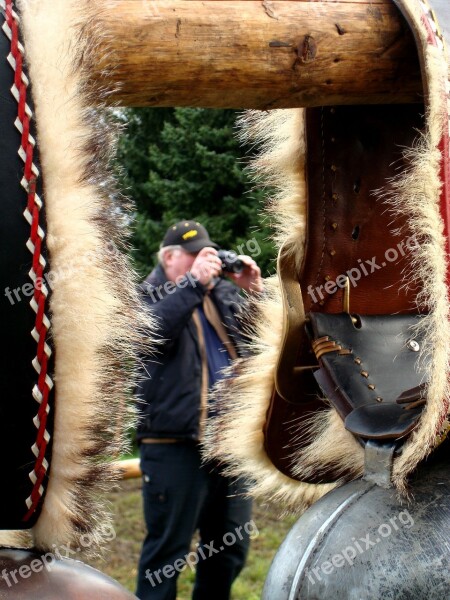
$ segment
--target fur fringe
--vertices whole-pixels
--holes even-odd
[[[215,394],[219,417],[210,420],[207,425],[204,446],[205,457],[224,461],[230,475],[243,477],[249,483],[250,494],[292,511],[301,512],[335,487],[336,484],[311,484],[294,480],[278,471],[267,456],[264,447],[263,429],[270,401],[282,336],[283,324],[282,302],[277,277],[265,281],[266,292],[262,298],[254,301],[256,317],[249,337],[254,340],[249,349],[250,356],[239,364],[237,378],[231,373],[225,385],[219,385]],[[240,120],[243,141],[254,140],[259,148],[259,154],[252,164],[254,179],[261,178],[276,191],[268,206],[275,224],[275,238],[278,246],[291,252],[299,274],[303,259],[306,225],[306,200],[304,122],[302,109],[272,111],[268,113],[249,111]],[[317,464],[336,464],[342,456],[336,457],[334,451],[338,445],[343,456],[343,471],[354,470],[356,476],[361,473],[361,467],[355,460],[355,455],[361,454],[360,446],[344,428],[339,417],[330,411],[325,422],[332,421],[337,428],[333,433],[333,444],[329,443],[328,427],[320,420],[318,424],[323,431],[318,449],[312,447],[310,455],[303,455],[294,449],[293,462],[299,472],[317,469]],[[342,442],[336,445],[336,435]]]
[[[394,213],[409,214],[409,226],[418,243],[418,248],[415,252],[409,270],[405,275],[405,285],[422,290],[416,298],[418,310],[428,312],[421,325],[424,331],[423,356],[429,357],[427,402],[418,425],[404,446],[402,453],[394,462],[393,482],[402,493],[407,492],[407,477],[416,467],[436,447],[444,422],[448,418],[450,402],[449,371],[450,341],[450,307],[446,279],[447,267],[446,242],[443,232],[443,224],[439,206],[442,184],[439,177],[441,154],[438,147],[443,134],[443,125],[448,119],[446,97],[441,93],[449,76],[448,66],[442,59],[442,53],[435,47],[427,43],[427,32],[421,27],[421,42],[425,50],[425,68],[429,89],[426,124],[428,128],[417,141],[415,147],[405,152],[410,164],[409,171],[400,175],[392,182],[392,190],[386,198]],[[409,2],[405,3],[412,17],[419,24],[422,13]]]
[[[266,292],[263,299],[258,301],[258,316],[256,329],[253,333],[254,341],[250,349],[252,355],[248,358],[242,359],[235,368],[240,375],[224,379],[225,385],[216,386],[215,400],[218,410],[218,416],[208,421],[204,442],[205,457],[223,461],[227,466],[226,471],[229,475],[243,477],[249,485],[249,493],[253,496],[262,498],[285,508],[299,511],[305,509],[334,487],[334,485],[312,485],[296,481],[283,474],[275,468],[265,453],[263,428],[272,391],[274,376],[282,333],[283,316],[280,292],[276,277],[266,280]]]
[[[277,277],[266,281],[266,293],[261,299],[253,300],[257,307],[249,313],[258,315],[249,337],[254,340],[249,349],[249,357],[240,362],[237,377],[228,378],[225,385],[219,385],[215,393],[219,416],[208,422],[204,444],[205,457],[224,461],[228,474],[243,477],[248,482],[250,494],[276,504],[283,509],[301,513],[323,495],[345,481],[341,478],[333,484],[311,484],[292,479],[278,471],[267,456],[264,446],[263,428],[272,393],[276,366],[281,346],[283,322],[282,300]],[[291,253],[300,274],[304,251],[306,224],[306,204],[304,114],[302,109],[280,110],[267,113],[249,111],[240,119],[241,137],[245,142],[254,141],[258,146],[259,154],[251,166],[255,181],[260,178],[275,190],[269,204],[269,211],[275,223],[275,237],[278,247],[285,246]],[[364,459],[362,449],[353,436],[345,430],[342,421],[333,408],[299,427],[298,437],[304,434],[306,428],[315,430],[314,443],[303,449],[293,449],[292,458],[295,474],[302,478],[330,466],[338,473],[359,477],[362,473]]]
[[[269,295],[257,302],[258,319],[253,332],[255,340],[250,350],[252,355],[238,366],[238,375],[216,389],[215,396],[220,408],[220,417],[208,423],[205,444],[205,457],[222,460],[227,464],[229,473],[249,480],[251,495],[274,501],[286,508],[301,512],[325,493],[348,478],[361,477],[364,465],[364,452],[354,437],[345,428],[334,408],[312,417],[306,427],[314,432],[314,442],[306,448],[293,450],[292,457],[295,473],[300,480],[325,467],[332,467],[339,478],[334,484],[316,486],[290,479],[278,472],[264,451],[263,429],[272,392],[275,370],[282,334],[282,304],[276,281],[268,281]],[[424,290],[417,297],[418,310],[429,312],[422,325],[425,329],[425,342],[423,354],[430,357],[427,405],[419,422],[394,464],[393,482],[400,492],[407,493],[407,477],[437,444],[437,437],[448,414],[449,403],[448,364],[450,334],[448,293],[446,285],[447,260],[439,204],[441,185],[439,178],[440,153],[437,148],[442,135],[442,124],[447,117],[446,97],[442,95],[443,79],[447,77],[447,67],[437,49],[426,43],[426,32],[423,28],[423,45],[426,50],[425,69],[430,86],[427,120],[427,129],[412,149],[405,151],[411,168],[389,183],[390,191],[383,196],[393,212],[408,215],[408,226],[420,245],[403,285]],[[305,156],[303,110],[295,109],[260,113],[256,111],[247,112],[240,121],[244,141],[253,140],[261,151],[253,163],[254,178],[260,177],[277,191],[268,208],[276,221],[275,237],[278,247],[287,244],[299,273],[304,255],[306,212]],[[420,23],[420,14],[416,13],[416,22]]]
[[[34,99],[47,220],[47,240],[54,283],[50,306],[55,357],[55,400],[53,444],[49,483],[40,517],[33,530],[33,544],[41,550],[70,543],[77,547],[83,547],[83,534],[89,534],[90,550],[95,550],[110,519],[102,504],[101,494],[117,480],[117,471],[107,463],[126,449],[126,431],[135,420],[131,400],[136,374],[137,355],[152,329],[152,324],[137,295],[136,281],[125,256],[126,240],[122,199],[114,183],[109,164],[114,154],[116,130],[104,109],[93,108],[106,96],[106,85],[89,80],[89,71],[97,46],[109,47],[102,25],[102,12],[111,8],[106,1],[101,7],[87,0],[56,2],[45,0],[34,2],[20,0],[23,33]],[[112,54],[108,62],[115,63]]]
[[[274,191],[266,209],[272,218],[274,229],[273,238],[278,247],[285,245],[286,252],[291,252],[297,269],[300,273],[306,232],[306,183],[304,175],[305,167],[304,113],[302,109],[286,110],[280,109],[263,113],[259,111],[247,111],[237,122],[239,129],[241,142],[248,144],[255,143],[260,151],[249,166],[249,172],[257,183],[262,181]]]
[[[28,549],[33,546],[32,536],[29,531],[26,530],[22,531],[0,531],[0,548],[9,548]]]

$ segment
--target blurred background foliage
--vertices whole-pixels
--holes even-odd
[[[122,109],[117,116],[126,125],[119,141],[118,160],[122,187],[137,205],[133,219],[132,256],[139,274],[144,277],[155,264],[155,254],[166,230],[174,222],[185,219],[199,220],[208,230],[212,239],[223,248],[234,250],[241,244],[245,246],[248,240],[255,240],[262,251],[258,256],[253,255],[265,276],[274,272],[275,249],[270,237],[270,222],[261,215],[264,203],[263,193],[254,186],[244,169],[250,150],[238,143],[235,129],[236,111],[189,108]],[[252,242],[247,248],[253,251],[256,243]]]

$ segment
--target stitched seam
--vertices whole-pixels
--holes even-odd
[[[325,147],[324,124],[324,107],[321,107],[321,130],[322,152],[322,216],[323,222],[322,233],[323,237],[322,250],[321,257],[315,281],[314,286],[318,285],[319,278],[322,268],[324,259],[326,244],[326,195],[325,172]],[[317,299],[311,306],[318,304]]]
[[[30,132],[30,123],[33,115],[27,100],[28,79],[23,70],[24,49],[19,39],[19,17],[14,8],[14,0],[0,0],[0,6],[5,12],[5,19],[2,29],[11,43],[11,50],[7,59],[14,72],[14,83],[10,91],[18,103],[18,115],[14,124],[22,136],[18,153],[24,164],[24,173],[20,183],[28,195],[27,206],[23,214],[30,226],[30,236],[26,245],[32,256],[32,266],[29,272],[29,276],[33,283],[34,291],[30,304],[32,310],[36,313],[35,324],[31,334],[37,345],[36,357],[32,360],[32,364],[38,375],[38,380],[32,390],[32,396],[39,406],[38,412],[33,419],[37,432],[36,440],[31,449],[36,459],[33,470],[28,474],[33,486],[30,496],[24,501],[28,510],[22,520],[27,522],[37,509],[45,490],[42,484],[49,466],[45,456],[50,436],[46,428],[47,419],[50,409],[48,400],[53,383],[47,372],[48,361],[52,353],[47,341],[47,335],[50,328],[50,322],[46,314],[46,301],[48,297],[48,290],[43,281],[43,275],[46,262],[41,252],[45,234],[39,223],[40,211],[42,207],[42,201],[36,191],[36,182],[40,174],[33,158],[36,143]],[[39,280],[39,287],[35,284]]]

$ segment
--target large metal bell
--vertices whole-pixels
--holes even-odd
[[[394,488],[386,489],[369,480],[358,480],[329,493],[308,510],[292,528],[275,557],[264,587],[263,600],[440,600],[450,598],[450,465],[447,449],[421,467],[411,483],[411,501],[400,500]]]
[[[6,600],[136,600],[136,597],[112,579],[98,571],[76,560],[56,557],[51,551],[44,554],[32,551],[2,548],[0,552],[0,598]]]

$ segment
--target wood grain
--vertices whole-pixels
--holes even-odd
[[[108,83],[113,91],[111,101],[126,106],[196,106],[222,108],[270,108],[340,104],[409,103],[421,101],[420,71],[413,39],[403,19],[391,0],[347,0],[316,2],[290,0],[108,0],[108,11],[103,11],[102,24],[112,40],[116,64]],[[100,48],[94,76],[99,76],[103,69],[110,67],[111,53],[102,57]]]

